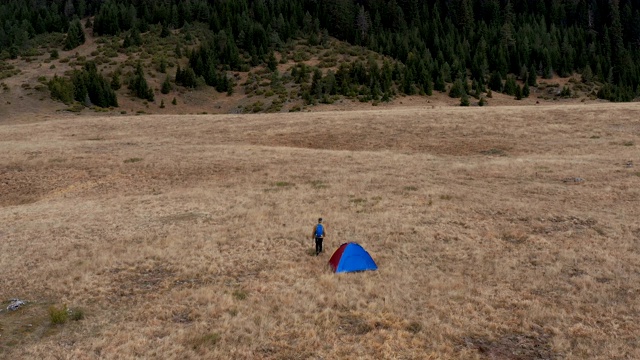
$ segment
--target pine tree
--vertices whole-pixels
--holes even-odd
[[[110,86],[112,89],[117,91],[118,90],[121,88],[121,83],[119,75],[119,72],[115,72],[113,75],[112,80]]]
[[[135,72],[129,83],[129,88],[136,97],[150,101],[154,101],[154,97],[153,90],[148,86],[141,63],[138,61]]]
[[[528,76],[526,82],[529,86],[537,86],[537,73],[534,65],[532,64],[528,71]]]
[[[526,81],[522,90],[522,95],[524,98],[528,98],[530,95],[530,88],[528,83]]]
[[[162,94],[168,94],[172,89],[171,83],[169,77],[170,76],[167,76],[162,84],[161,91]]]
[[[459,98],[466,94],[462,80],[458,78],[453,84],[450,90],[449,95],[450,97],[455,98]]]
[[[505,84],[504,89],[504,93],[511,96],[515,96],[517,91],[518,85],[516,84],[515,77],[511,75],[508,75]]]
[[[489,88],[494,91],[501,92],[502,92],[503,89],[502,78],[499,72],[495,71],[497,72],[492,73],[489,83]]]
[[[470,104],[469,96],[465,93],[463,93],[461,97],[460,107],[461,106],[469,106]]]
[[[522,88],[518,85],[516,85],[515,90],[515,94],[516,100],[521,100],[523,97],[523,93]]]
[[[174,97],[172,101],[173,106],[174,105],[177,105],[177,101],[175,97]]]
[[[277,61],[276,59],[273,51],[271,51],[267,60],[267,66],[269,70],[273,72],[274,71],[277,69]]]
[[[85,35],[81,24],[78,19],[74,19],[70,24],[65,41],[64,50],[70,50],[75,48],[85,43]]]
[[[160,36],[161,38],[165,38],[169,36],[171,34],[168,27],[164,22],[161,29]]]

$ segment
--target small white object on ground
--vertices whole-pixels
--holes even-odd
[[[12,299],[11,302],[7,308],[8,311],[13,311],[17,310],[21,307],[27,304],[25,303],[27,302],[17,299]]]

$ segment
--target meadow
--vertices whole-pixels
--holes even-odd
[[[0,123],[0,336],[0,358],[83,359],[632,359],[640,359],[640,107],[636,104],[590,104],[456,108],[432,106],[349,111],[246,115],[60,116],[41,121]],[[365,246],[380,268],[376,272],[333,274],[326,264],[335,248],[351,240]],[[328,234],[323,255],[314,257],[311,231],[318,217],[323,217]],[[28,302],[14,313],[4,309],[14,297]],[[54,315],[62,311],[70,315],[59,321]]]

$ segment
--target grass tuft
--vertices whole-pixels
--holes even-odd
[[[221,336],[217,333],[209,333],[202,336],[194,338],[191,342],[191,346],[194,350],[202,348],[212,347],[216,345],[220,340]]]
[[[420,332],[423,328],[422,324],[421,323],[416,321],[412,321],[406,326],[406,330],[412,333],[416,334]]]
[[[69,314],[67,306],[65,305],[61,308],[60,309],[52,305],[52,306],[49,307],[49,316],[51,323],[55,325],[59,324],[63,324],[68,320],[69,316]]]
[[[233,293],[234,298],[235,298],[238,300],[244,300],[246,299],[248,295],[246,291],[242,290],[235,290]]]
[[[69,314],[70,319],[74,321],[79,321],[84,319],[85,318],[84,311],[81,309],[72,309]]]
[[[139,162],[143,160],[142,158],[130,158],[125,160],[124,159],[124,163],[134,163]]]

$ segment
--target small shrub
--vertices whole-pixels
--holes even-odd
[[[161,100],[160,108],[162,109],[165,108],[164,100]]]
[[[634,146],[634,142],[632,141],[627,141],[622,144],[625,146]]]
[[[125,160],[124,159],[124,163],[134,163],[139,162],[143,160],[142,158],[130,158]],[[143,111],[142,113],[144,113]]]
[[[238,300],[245,300],[247,297],[247,293],[243,290],[235,290],[233,293],[234,298],[235,298]]]
[[[49,307],[49,315],[51,323],[55,325],[57,324],[61,324],[65,323],[68,319],[69,315],[68,310],[66,305],[63,305],[63,307],[59,309],[53,305]]]
[[[59,59],[59,53],[57,49],[53,49],[50,53],[50,59],[55,60]]]
[[[71,320],[75,321],[79,321],[84,319],[85,318],[84,311],[81,309],[74,309],[70,311],[70,315],[69,316]]]
[[[423,328],[421,323],[414,321],[412,322],[411,322],[407,325],[406,330],[412,333],[416,334],[422,330],[422,328]]]
[[[204,347],[211,347],[218,343],[220,339],[220,335],[217,333],[210,333],[205,335],[204,335],[191,340],[191,345],[194,350]]]
[[[177,105],[177,99],[174,97],[172,101],[172,105]]]

